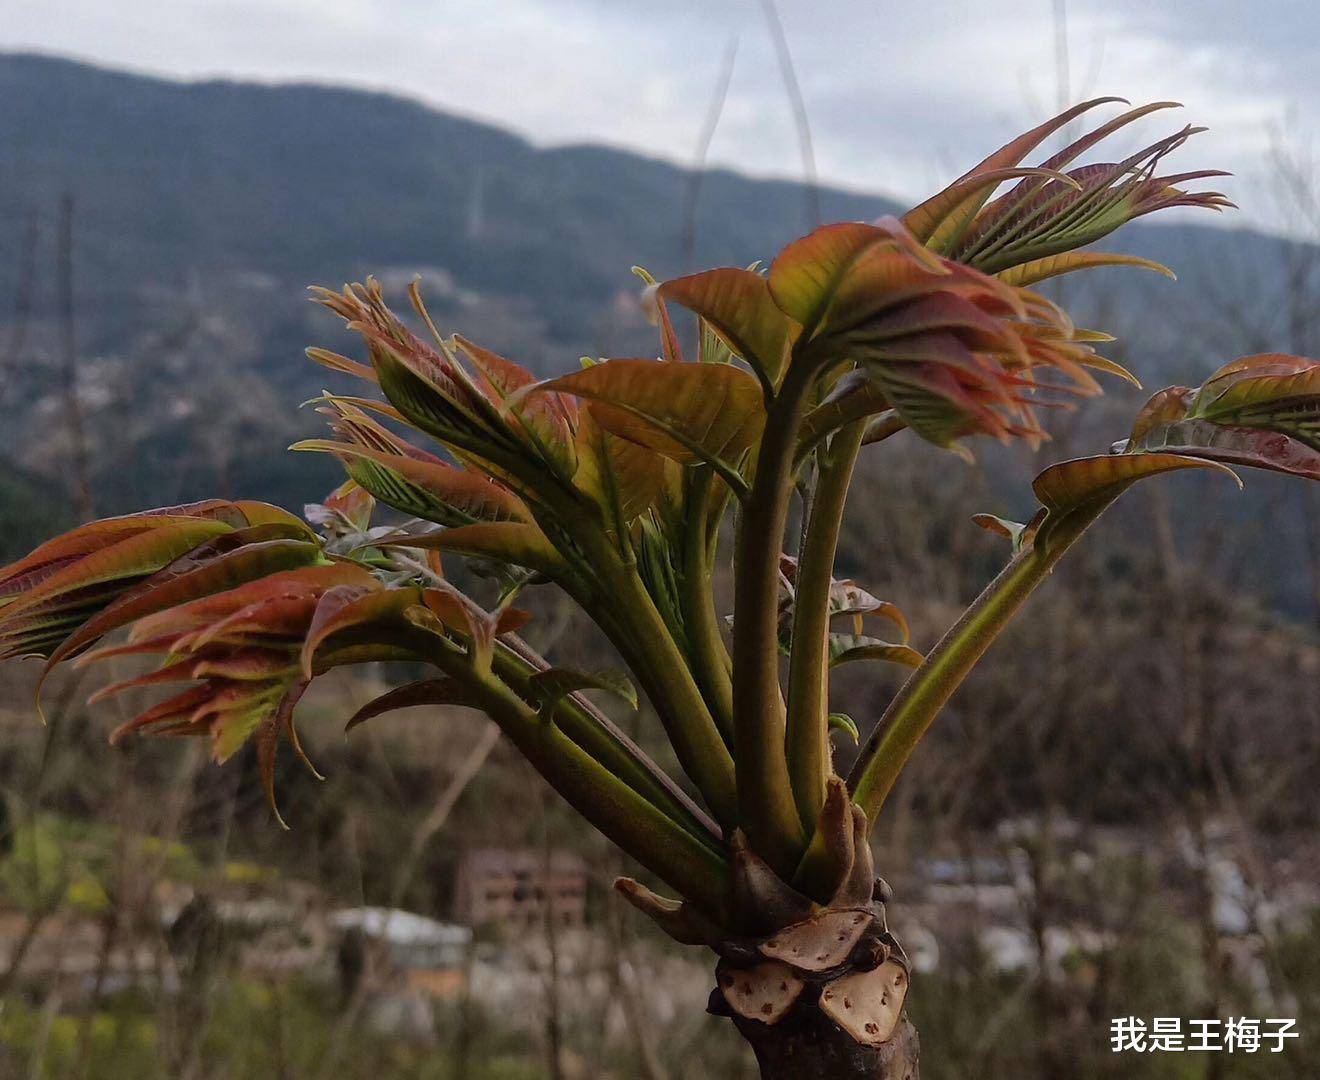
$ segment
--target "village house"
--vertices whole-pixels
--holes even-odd
[[[585,923],[588,879],[586,863],[571,852],[557,851],[547,853],[530,850],[484,848],[470,851],[461,862],[456,880],[454,914],[456,920],[473,927],[496,926],[524,928],[540,926],[549,915],[561,927],[579,927]]]

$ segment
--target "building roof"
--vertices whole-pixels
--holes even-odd
[[[376,907],[363,907],[336,911],[330,915],[328,921],[331,926],[340,930],[359,929],[368,937],[386,940],[391,944],[400,946],[463,945],[471,940],[472,932],[468,927],[437,921],[405,910]]]

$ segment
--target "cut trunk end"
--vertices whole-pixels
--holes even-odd
[[[755,1052],[762,1080],[919,1080],[919,1038],[905,1014],[901,1016],[889,1039],[879,1046],[871,1047],[858,1042],[821,1012],[814,1011],[799,1017],[786,1018],[781,1024],[769,1025],[735,1016],[736,1026]]]

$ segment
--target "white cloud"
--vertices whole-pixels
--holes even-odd
[[[0,47],[56,51],[178,76],[316,80],[389,89],[514,128],[538,142],[605,141],[681,161],[689,160],[726,43],[738,37],[738,63],[711,160],[761,174],[801,175],[796,138],[759,0],[732,0],[719,6],[702,0],[447,0],[177,0],[111,6],[100,0],[20,4],[0,25]],[[811,116],[820,175],[827,181],[914,198],[1053,108],[1057,97],[1051,5],[1045,0],[974,6],[962,0],[898,6],[868,0],[778,0]],[[1181,0],[1153,5],[1146,0],[1073,0],[1069,28],[1073,94],[1118,92],[1137,101],[1171,97],[1187,103],[1186,120],[1213,126],[1182,158],[1191,165],[1220,164],[1244,175],[1229,194],[1242,194],[1259,175],[1272,131],[1291,107],[1301,119],[1301,135],[1309,135],[1320,100],[1313,78],[1317,17],[1307,4],[1282,3],[1271,19],[1251,18],[1229,0]]]

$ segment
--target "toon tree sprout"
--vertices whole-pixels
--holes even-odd
[[[1040,405],[1098,393],[1098,377],[1135,378],[1095,350],[1111,338],[1080,327],[1032,287],[1049,277],[1117,264],[1169,272],[1139,257],[1081,250],[1134,218],[1168,207],[1227,207],[1224,196],[1183,187],[1216,172],[1161,173],[1162,161],[1198,129],[1185,128],[1116,163],[1074,164],[1111,134],[1171,103],[1127,109],[1033,167],[1021,163],[1057,131],[1113,98],[1085,102],[1017,138],[902,218],[828,225],[785,247],[764,272],[725,267],[647,286],[662,355],[602,360],[548,381],[460,336],[440,335],[414,287],[411,304],[434,341],[425,341],[391,311],[375,281],[315,295],[363,338],[367,362],[312,348],[311,359],[364,381],[366,396],[320,398],[331,436],[294,447],[336,456],[350,478],[304,521],[268,504],[214,500],[89,523],[52,540],[0,572],[0,653],[84,666],[125,654],[157,657],[154,671],[100,690],[186,684],[114,732],[204,736],[221,762],[252,738],[273,808],[275,755],[285,741],[301,757],[293,711],[309,680],[336,666],[399,659],[429,664],[433,676],[389,691],[348,720],[351,727],[398,707],[448,703],[481,709],[576,811],[651,873],[664,895],[625,877],[617,889],[676,941],[711,949],[718,959],[711,1008],[732,1017],[769,1077],[916,1077],[919,1043],[904,1010],[911,967],[883,918],[888,889],[876,876],[867,836],[911,752],[986,649],[1087,527],[1136,481],[1161,473],[1246,465],[1320,479],[1320,363],[1276,353],[1233,360],[1197,388],[1172,387],[1155,394],[1111,452],[1055,463],[1034,480],[1040,511],[1024,524],[977,516],[1012,543],[1008,564],[934,646],[918,652],[899,607],[832,573],[854,462],[902,431],[959,453],[976,437],[1041,443]],[[568,670],[538,655],[521,638],[520,594],[549,584],[565,591],[610,639],[628,672]],[[830,733],[858,727],[829,709],[829,676],[838,665],[870,661],[908,666],[910,676],[865,738],[849,777],[834,771]],[[601,690],[635,709],[643,693],[672,746],[684,780],[666,774],[587,696]],[[445,577],[441,555],[478,560],[499,576],[498,599],[483,606]],[[722,610],[712,583],[719,560],[733,559],[732,612]],[[673,305],[696,315],[696,345],[682,348],[669,315]],[[410,518],[402,527],[372,525],[377,501]],[[802,528],[786,535],[796,501]]]

